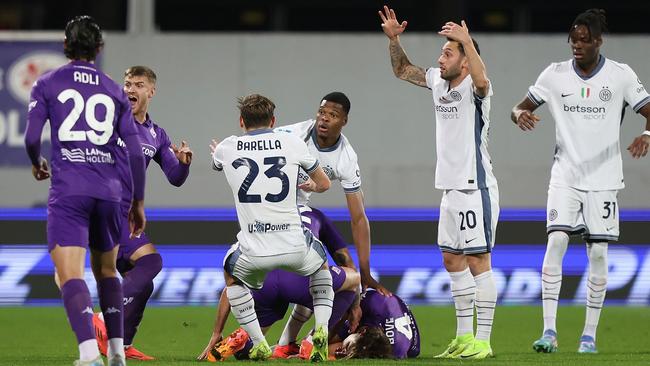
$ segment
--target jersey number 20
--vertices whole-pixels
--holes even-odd
[[[86,102],[82,96],[76,89],[66,89],[59,94],[57,98],[61,103],[65,103],[72,98],[74,104],[72,109],[63,121],[58,131],[58,137],[59,141],[84,141],[88,140],[95,145],[105,145],[111,137],[114,129],[113,122],[115,107],[113,100],[107,95],[99,93],[92,95]],[[72,129],[84,111],[85,120],[90,130],[73,131]],[[98,120],[96,115],[95,110],[98,105],[104,106],[106,112],[103,120]]]
[[[271,202],[279,202],[283,200],[287,197],[289,190],[289,180],[286,174],[281,170],[286,164],[286,157],[266,157],[263,164],[271,166],[265,171],[265,175],[269,178],[275,178],[280,179],[282,186],[281,190],[278,194],[267,193],[264,200]],[[238,198],[241,203],[261,203],[261,195],[257,194],[248,194],[248,191],[259,173],[259,168],[257,163],[253,160],[249,158],[239,158],[233,161],[232,166],[236,169],[242,166],[249,167],[249,172],[240,186],[238,193]]]

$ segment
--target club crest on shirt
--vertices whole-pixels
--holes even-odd
[[[548,217],[549,221],[553,221],[557,218],[558,214],[558,213],[555,209],[551,209],[548,214]]]
[[[155,138],[157,137],[157,135],[154,128],[152,126],[149,130],[150,134]]]
[[[612,96],[612,92],[609,90],[607,86],[604,86],[602,90],[599,93],[599,97],[602,101],[606,102],[610,100]]]
[[[334,170],[331,166],[327,165],[322,167],[324,168],[323,169],[326,174],[330,180],[336,179]]]
[[[462,94],[456,90],[452,90],[451,92],[446,95],[439,97],[439,102],[443,104],[447,104],[455,102],[458,102],[462,100]]]

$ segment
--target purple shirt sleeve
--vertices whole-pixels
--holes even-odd
[[[135,128],[135,124],[131,110],[127,100],[125,94],[122,94],[120,116],[117,123],[117,132],[119,136],[125,143],[128,153],[129,165],[133,182],[133,200],[144,200],[145,178],[146,167],[144,155],[142,153],[141,143],[137,135],[137,131]]]
[[[159,165],[171,184],[177,187],[181,186],[186,180],[189,174],[189,165],[181,163],[171,149],[171,142],[164,129],[160,128],[159,132],[161,135],[161,145],[157,153],[153,158]]]
[[[37,166],[40,164],[41,140],[41,135],[46,121],[49,117],[45,97],[43,91],[43,84],[40,79],[34,86],[31,92],[31,96],[29,105],[27,126],[24,139],[27,152],[33,166]]]

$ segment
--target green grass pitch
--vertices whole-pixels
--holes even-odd
[[[574,365],[606,366],[619,365],[650,365],[650,309],[642,307],[605,307],[602,314],[598,337],[599,355],[580,355],[576,353],[578,341],[584,320],[584,307],[564,306],[559,309],[559,352],[555,354],[535,354],[530,345],[541,333],[541,306],[501,306],[497,308],[495,327],[492,334],[492,345],[496,358],[483,361],[437,360],[431,356],[443,350],[455,331],[455,320],[453,307],[437,307],[413,306],[421,333],[421,355],[418,359],[401,361],[353,360],[343,362],[350,365],[393,365],[397,364],[420,365],[440,364],[445,365],[475,364],[488,365],[551,365],[555,366]],[[78,354],[74,336],[69,327],[62,307],[22,307],[18,308],[0,308],[0,366],[36,365],[71,365]],[[152,307],[147,310],[136,340],[139,349],[156,357],[157,361],[145,363],[129,360],[128,365],[200,365],[194,359],[207,342],[211,333],[215,310],[211,307]],[[276,341],[282,326],[277,323],[267,336],[270,343]],[[273,365],[298,364],[302,362],[297,360],[285,361],[267,361]],[[226,330],[234,330],[235,323],[231,316]],[[244,364],[251,362],[229,361]]]

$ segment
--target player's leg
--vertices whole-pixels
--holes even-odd
[[[264,360],[270,357],[272,352],[262,332],[255,310],[255,302],[250,290],[247,286],[255,288],[260,288],[264,278],[258,272],[258,266],[253,264],[239,249],[239,244],[234,244],[225,256],[224,263],[224,275],[226,287],[226,294],[231,307],[231,311],[240,325],[247,333],[254,345],[249,354],[250,358],[254,360]]]
[[[124,344],[123,340],[124,334],[124,324],[123,293],[116,266],[116,259],[119,248],[117,244],[120,236],[122,217],[119,203],[98,200],[92,216],[90,228],[91,266],[96,280],[100,305],[106,327],[108,341],[107,354],[110,366],[125,365]]]
[[[493,356],[490,339],[497,299],[497,293],[496,284],[492,274],[491,261],[491,253],[494,243],[499,212],[498,197],[498,188],[494,186],[489,188],[468,192],[466,197],[474,204],[466,206],[472,208],[466,212],[465,223],[465,230],[461,230],[463,243],[467,243],[463,249],[476,286],[475,303],[477,322],[475,341],[460,354],[459,358],[470,359],[481,359]],[[475,226],[472,216],[472,211],[476,217],[476,224]]]
[[[547,224],[548,240],[542,268],[542,279],[543,333],[541,337],[533,343],[533,349],[538,352],[550,353],[557,351],[557,332],[556,327],[557,311],[562,281],[562,262],[568,246],[569,235],[582,232],[586,229],[582,212],[582,204],[583,198],[579,191],[566,187],[550,186],[548,191],[547,214]]]
[[[444,267],[449,274],[451,291],[455,309],[457,322],[456,335],[443,352],[434,357],[439,358],[447,358],[456,357],[474,340],[473,331],[474,302],[476,286],[462,250],[460,231],[461,226],[460,213],[463,212],[463,226],[465,213],[463,202],[463,195],[460,191],[445,190],[441,202],[438,230],[438,245],[442,253]]]
[[[145,234],[143,233],[140,238],[134,238],[134,242],[130,243],[130,248],[137,248],[129,256],[129,271],[123,272],[123,280],[122,284],[124,293],[124,339],[127,358],[143,360],[153,360],[154,358],[139,351],[132,346],[135,335],[142,320],[146,305],[154,289],[154,279],[162,269],[162,258]]]
[[[103,365],[94,335],[92,324],[92,303],[89,291],[84,278],[84,265],[88,241],[90,216],[94,200],[87,197],[72,196],[65,199],[49,200],[48,205],[48,214],[47,227],[48,247],[59,281],[62,298],[68,320],[77,339],[79,351],[79,364],[92,366]]]
[[[579,353],[596,353],[596,332],[605,298],[608,278],[608,262],[607,257],[608,241],[617,241],[619,233],[619,220],[617,196],[617,191],[600,191],[596,192],[587,192],[587,198],[584,209],[585,220],[588,228],[587,243],[587,253],[589,261],[589,270],[587,286],[587,298],[585,326],[580,340]]]

